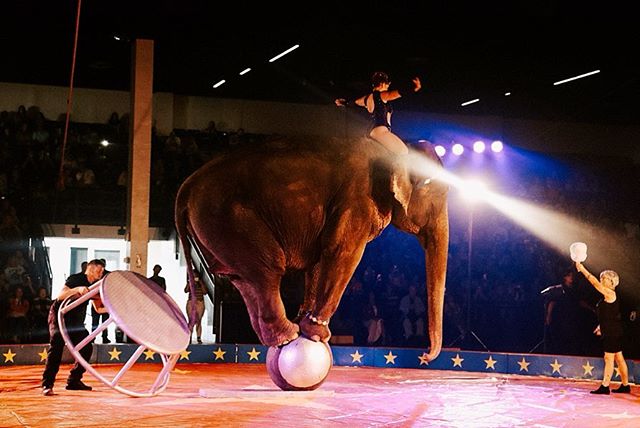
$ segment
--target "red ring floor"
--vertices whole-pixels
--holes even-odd
[[[430,370],[336,366],[320,389],[307,392],[287,392],[279,390],[271,381],[263,364],[194,364],[177,364],[166,390],[158,396],[147,398],[131,398],[113,390],[86,374],[84,381],[95,388],[91,392],[65,391],[64,386],[70,365],[62,365],[53,397],[42,397],[39,384],[43,366],[13,366],[0,368],[0,427],[204,427],[208,426],[241,427],[316,427],[325,426],[376,427],[381,426],[406,427],[640,427],[640,389],[632,385],[632,394],[592,395],[588,392],[598,386],[598,382],[555,378]],[[135,365],[126,376],[122,386],[148,388],[160,368],[159,364]],[[101,373],[114,375],[121,365],[95,365]]]

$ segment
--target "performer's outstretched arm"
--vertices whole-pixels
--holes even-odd
[[[600,281],[586,269],[582,263],[576,261],[576,269],[583,274],[596,290],[601,293],[604,297],[606,301],[610,302],[615,300],[615,291],[602,285]]]

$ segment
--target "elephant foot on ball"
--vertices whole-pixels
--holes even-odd
[[[269,325],[261,324],[261,335],[262,343],[267,346],[280,346],[285,345],[294,340],[299,336],[300,329],[298,325],[286,319],[285,322],[279,323],[277,325],[273,324]]]
[[[300,322],[300,329],[303,335],[311,340],[316,341],[328,342],[331,337],[331,333],[329,329],[327,324],[318,323],[318,320],[314,321],[311,317],[308,316],[303,318]]]

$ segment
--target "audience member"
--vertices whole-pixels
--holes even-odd
[[[166,291],[166,281],[164,277],[160,276],[159,275],[159,274],[162,269],[162,267],[158,264],[156,264],[153,268],[153,273],[152,277],[147,278],[155,282],[162,290]]]
[[[30,303],[24,296],[23,290],[21,286],[17,286],[14,290],[13,296],[9,300],[9,309],[7,315],[7,324],[9,339],[11,343],[25,343],[29,338],[29,329],[28,316],[30,307]]]
[[[424,343],[425,331],[424,317],[426,311],[424,303],[421,298],[417,295],[417,289],[415,285],[410,285],[408,289],[408,293],[401,298],[399,308],[403,316],[402,324],[403,328],[405,342],[409,344],[416,344]]]
[[[375,292],[371,291],[368,294],[368,300],[363,309],[362,321],[367,333],[366,344],[369,346],[375,346],[380,344],[384,338],[384,321],[381,317],[376,300]]]
[[[47,318],[50,308],[53,302],[49,297],[46,288],[40,286],[38,293],[31,306],[31,338],[34,343],[47,343],[49,335]]]
[[[185,287],[184,292],[189,294],[186,307],[186,311],[188,316],[190,325],[192,324],[195,328],[197,337],[197,343],[202,344],[202,320],[205,309],[204,297],[207,291],[203,282],[197,276],[195,279],[195,294],[192,294],[188,281]]]

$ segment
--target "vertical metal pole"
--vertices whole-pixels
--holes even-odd
[[[473,207],[471,207],[469,212],[468,233],[468,252],[467,275],[467,321],[466,325],[467,335],[471,330],[470,322],[471,320],[471,298],[472,276],[472,252],[473,230]]]

